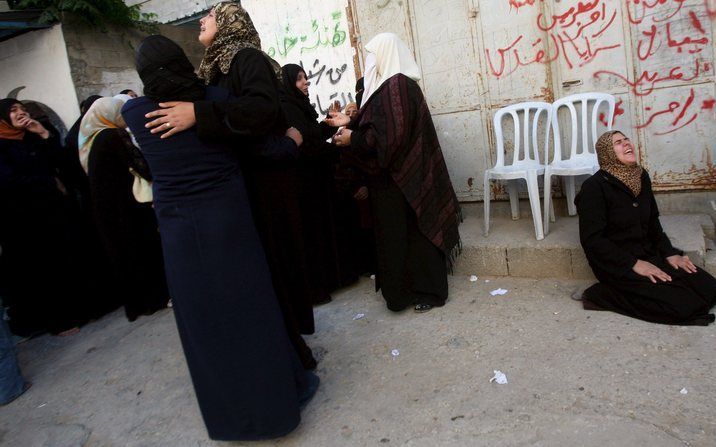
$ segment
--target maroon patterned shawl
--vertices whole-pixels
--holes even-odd
[[[461,250],[458,226],[460,219],[460,208],[451,182],[428,106],[418,84],[402,74],[397,74],[386,81],[361,108],[358,115],[350,125],[353,130],[351,147],[364,151],[371,149],[376,151],[378,165],[389,172],[416,214],[419,229],[433,244],[444,252],[450,265]]]

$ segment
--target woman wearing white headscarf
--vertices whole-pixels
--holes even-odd
[[[94,102],[82,120],[80,127],[79,144],[80,161],[89,178],[92,212],[102,244],[112,266],[114,281],[113,287],[124,304],[126,315],[129,321],[134,321],[141,315],[149,315],[167,306],[168,293],[165,281],[159,236],[155,216],[150,204],[138,202],[133,193],[135,177],[130,170],[151,181],[151,175],[139,151],[132,142],[121,114],[124,98],[106,97]]]
[[[345,148],[343,155],[345,160],[368,174],[368,189],[374,215],[378,268],[376,286],[381,289],[389,310],[400,311],[411,305],[420,313],[444,305],[448,295],[447,272],[460,249],[460,240],[458,232],[459,208],[428,107],[418,83],[420,70],[406,44],[393,33],[376,35],[365,47],[367,54],[364,75],[365,88],[362,104],[357,116],[352,120],[342,113],[333,113],[329,122],[336,127],[348,125],[333,138],[336,144]]]

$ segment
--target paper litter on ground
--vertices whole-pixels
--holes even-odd
[[[493,290],[489,293],[493,296],[500,295],[505,295],[508,291],[508,290],[500,288]]]
[[[503,385],[509,383],[505,374],[498,370],[494,370],[494,377],[490,379],[490,382],[495,382],[498,384]]]
[[[680,391],[680,392],[682,395],[686,395],[688,392],[689,391],[685,388],[682,388]]]
[[[478,279],[479,278],[475,275],[471,275],[470,277],[470,281],[472,282],[476,282]]]
[[[396,357],[400,355],[400,353],[398,349],[394,349],[391,351],[391,355],[394,357]]]
[[[363,313],[357,313],[353,318],[354,321],[357,320],[361,319],[365,317],[365,314]]]

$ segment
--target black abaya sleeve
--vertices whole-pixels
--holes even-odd
[[[229,80],[227,87],[236,98],[226,101],[196,101],[194,105],[197,124],[197,132],[201,138],[215,138],[226,133],[227,129],[237,134],[257,136],[265,135],[273,128],[280,113],[278,94],[278,83],[274,72],[265,55],[257,50],[248,48],[238,52],[234,58],[227,76]]]
[[[649,221],[648,236],[653,245],[657,250],[660,256],[665,258],[674,255],[683,255],[682,251],[672,246],[671,241],[665,233],[660,223],[658,206],[655,199],[648,174],[644,171],[642,186],[643,190],[650,195],[650,214]]]
[[[332,136],[336,130],[324,122],[319,123],[312,117],[305,114],[300,108],[290,101],[282,101],[282,110],[286,119],[287,126],[296,128],[302,135],[304,142],[300,149],[301,156],[317,156],[330,155],[335,156],[336,162],[338,157],[337,148],[326,140]]]
[[[606,203],[603,191],[597,177],[593,176],[583,183],[580,192],[575,200],[579,217],[579,232],[581,245],[590,262],[595,264],[601,270],[616,278],[622,277],[631,270],[638,260],[610,240],[607,234],[607,226],[609,209]]]

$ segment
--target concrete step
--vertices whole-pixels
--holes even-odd
[[[459,228],[463,244],[463,252],[455,266],[455,275],[470,275],[505,276],[539,278],[563,278],[594,279],[579,241],[578,226],[578,218],[557,216],[556,222],[550,224],[550,233],[541,241],[536,240],[531,216],[514,221],[509,218],[499,217],[491,219],[490,232],[487,237],[483,236],[483,219],[477,208],[468,206],[463,209],[465,220]],[[702,267],[706,265],[706,243],[705,234],[714,231],[714,224],[710,216],[698,214],[661,215],[662,224],[673,245],[683,250],[692,259],[695,264]]]
[[[705,258],[705,262],[704,269],[712,275],[716,277],[716,250],[707,251]]]

